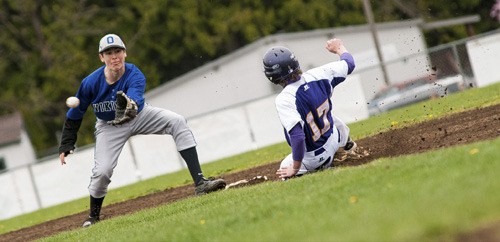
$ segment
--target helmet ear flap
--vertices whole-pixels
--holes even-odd
[[[279,67],[272,67],[270,68],[265,65],[264,66],[264,72],[269,81],[273,82],[272,83],[277,85],[282,82],[283,78],[280,76],[281,70],[281,68]]]

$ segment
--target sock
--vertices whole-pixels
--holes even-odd
[[[104,198],[105,197],[99,198],[95,198],[92,196],[90,196],[90,212],[89,216],[92,217],[99,217],[100,213],[100,212]]]
[[[195,146],[190,148],[180,151],[179,152],[186,163],[189,171],[196,186],[203,178],[203,175],[201,169],[198,158],[196,148]]]

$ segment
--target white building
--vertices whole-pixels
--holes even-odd
[[[24,130],[22,119],[20,113],[14,113],[0,117],[0,172],[2,169],[9,169],[24,166],[24,165],[34,163],[36,159],[35,153],[30,140],[25,129]]]
[[[356,108],[356,113],[342,114],[347,122],[366,117],[364,100],[369,100],[385,83],[379,64],[373,39],[369,27],[365,25],[353,26],[272,35],[259,40],[177,78],[151,91],[147,95],[146,100],[154,105],[172,110],[190,118],[276,94],[280,89],[265,79],[262,66],[262,57],[267,49],[275,45],[282,45],[291,49],[295,54],[304,70],[338,59],[336,55],[329,53],[325,48],[325,42],[332,37],[340,38],[354,57],[356,64],[356,68],[351,78],[353,83],[342,85],[350,87],[339,87],[339,89],[349,89],[352,95],[338,98],[339,106],[344,105],[350,106],[343,111],[348,113],[350,108]],[[425,50],[426,46],[421,28],[422,20],[407,21],[376,24],[384,62],[388,62],[387,69],[389,82],[396,83],[427,74],[430,68]],[[405,61],[390,62],[405,57]],[[352,101],[357,102],[358,107],[353,107]],[[356,97],[359,93],[363,97]]]

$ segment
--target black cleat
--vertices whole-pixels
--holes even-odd
[[[347,142],[346,143],[345,147],[344,145],[344,149],[347,153],[351,154],[354,153],[357,147],[357,144],[349,137]]]
[[[86,220],[84,222],[82,226],[83,227],[88,227],[100,221],[99,217],[92,217],[88,216],[90,217]]]
[[[207,194],[211,192],[217,191],[225,188],[226,184],[226,182],[222,179],[208,179],[204,178],[196,185],[195,192],[196,196]]]

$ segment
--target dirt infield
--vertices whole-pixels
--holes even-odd
[[[368,156],[357,159],[348,158],[344,161],[340,162],[335,166],[354,166],[363,164],[382,157],[391,157],[422,152],[462,144],[466,144],[489,139],[494,139],[500,136],[500,105],[487,107],[464,112],[439,119],[435,119],[412,126],[388,131],[356,141],[361,148],[369,152]],[[102,209],[102,219],[106,219],[135,212],[144,209],[170,203],[194,196],[194,186],[182,186],[107,206]],[[29,241],[53,235],[65,231],[79,228],[88,212],[80,213],[49,221],[30,227],[0,235],[0,241]],[[252,168],[244,171],[221,175],[229,183],[258,176],[268,176],[270,182],[276,181],[277,177],[274,173],[278,167],[279,161],[269,164]],[[472,233],[457,235],[457,241],[489,241],[489,238],[494,238],[500,234],[500,222]]]

